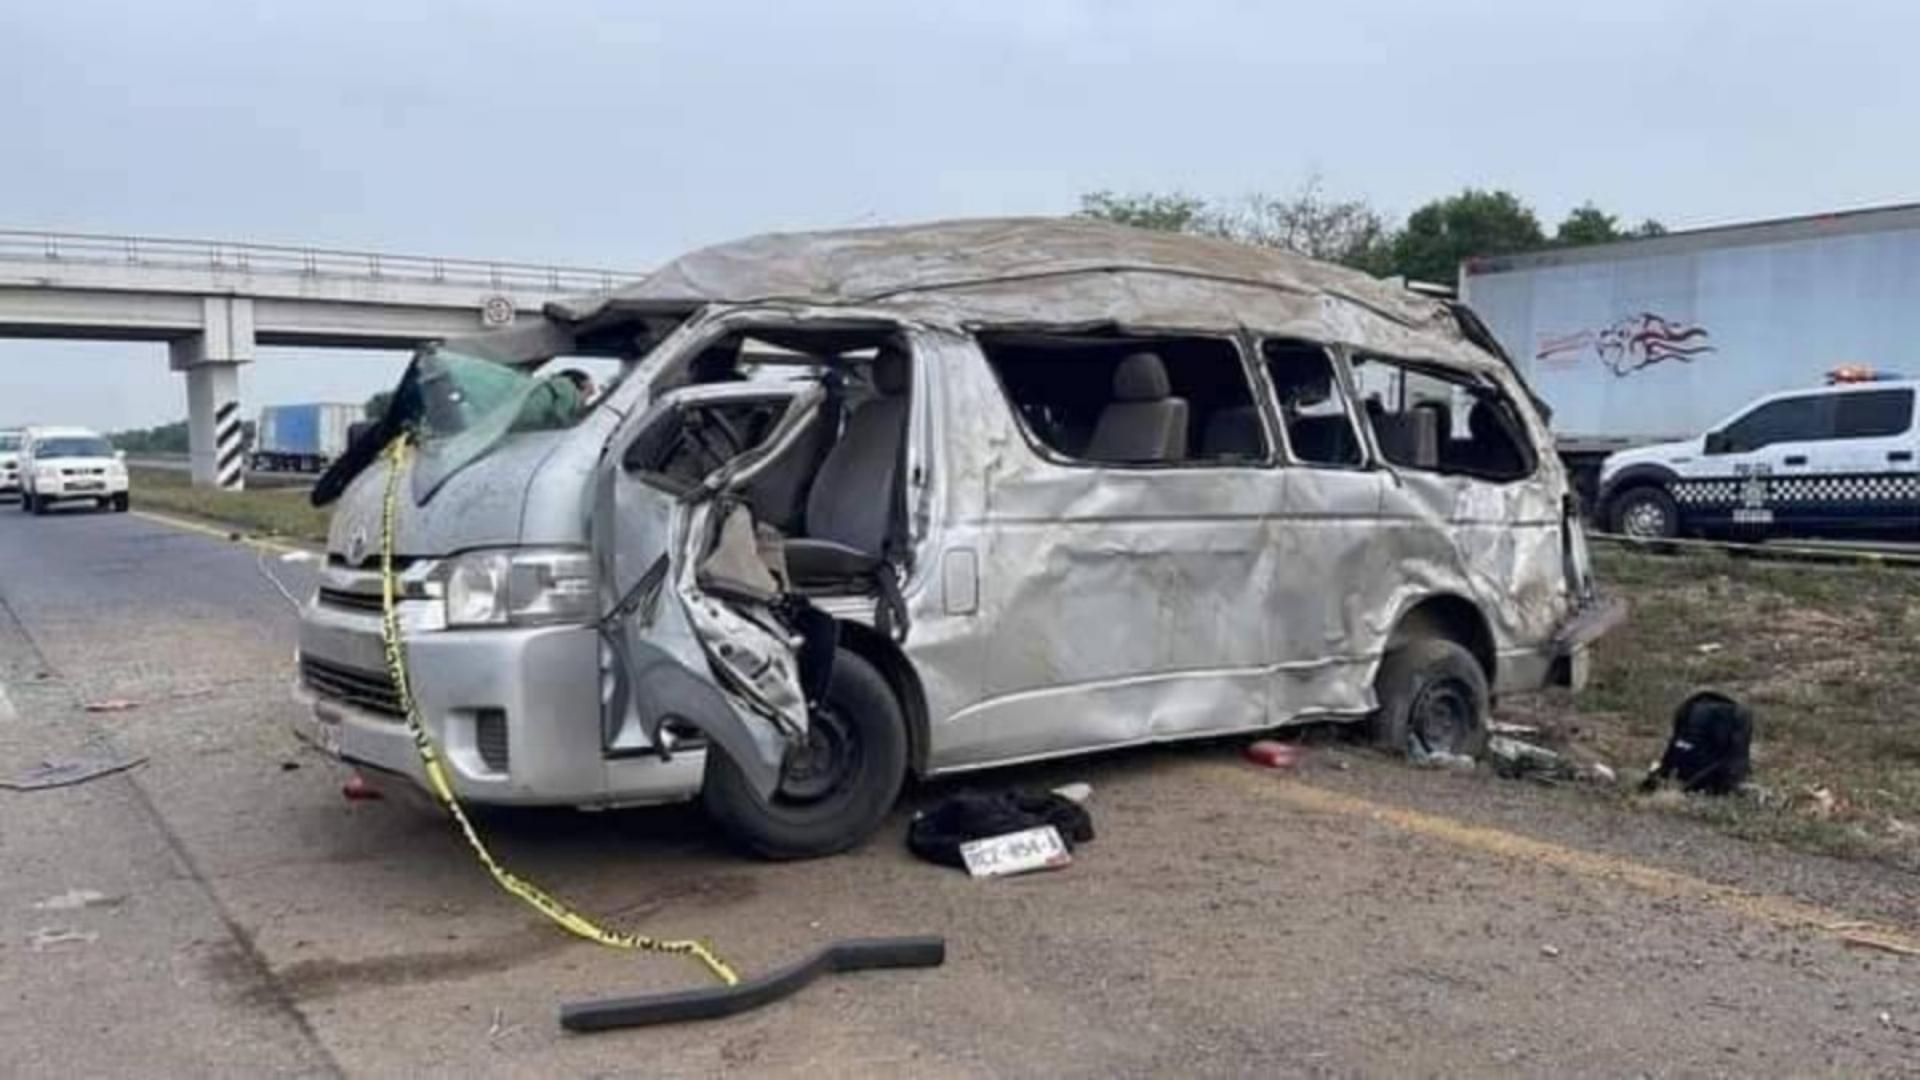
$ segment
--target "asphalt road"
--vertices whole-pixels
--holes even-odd
[[[62,790],[0,793],[0,1064],[7,1075],[340,1074],[708,1075],[732,1071],[820,1075],[1895,1075],[1920,1064],[1920,959],[1843,944],[1850,925],[1871,923],[1911,945],[1920,927],[1920,882],[1894,871],[1744,845],[1685,822],[1491,777],[1414,771],[1357,749],[1321,745],[1292,773],[1256,771],[1227,744],[1133,753],[975,777],[974,784],[1091,782],[1099,838],[1062,872],[984,884],[913,860],[902,849],[906,809],[866,848],[836,859],[769,866],[732,855],[690,810],[488,816],[506,862],[612,922],[663,935],[709,936],[737,966],[760,972],[833,937],[938,932],[951,944],[943,970],[842,976],[768,1009],[729,1021],[583,1037],[558,1031],[555,1006],[570,999],[699,985],[704,974],[684,959],[614,953],[567,937],[494,889],[444,822],[395,802],[343,802],[341,770],[298,748],[287,731],[292,615],[247,548],[133,515],[66,513],[35,519],[0,506],[0,778],[52,757],[107,751],[146,756],[140,769]],[[93,889],[107,902],[63,910],[49,899]],[[306,575],[269,557],[265,564],[298,592]],[[115,699],[135,704],[120,712],[82,710]],[[911,792],[922,805],[950,787]]]

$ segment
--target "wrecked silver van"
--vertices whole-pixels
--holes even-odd
[[[1008,220],[767,236],[699,250],[622,292],[551,306],[534,325],[433,345],[416,356],[390,413],[321,486],[336,502],[321,587],[303,612],[298,665],[313,707],[299,734],[357,767],[423,778],[382,653],[380,549],[389,467],[377,446],[405,429],[416,443],[391,514],[400,622],[420,716],[468,802],[606,807],[694,799],[746,846],[769,856],[817,855],[854,845],[882,821],[907,777],[1334,718],[1371,723],[1375,739],[1416,756],[1477,751],[1493,695],[1583,680],[1586,646],[1618,616],[1596,600],[1580,525],[1540,407],[1470,310],[1347,270],[1266,249],[1077,220]],[[590,402],[554,390],[581,357],[615,364],[614,383]]]

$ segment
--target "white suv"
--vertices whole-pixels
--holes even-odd
[[[1920,380],[1842,382],[1819,389],[1780,392],[1761,398],[1695,439],[1646,446],[1610,455],[1601,471],[1600,519],[1610,531],[1646,538],[1670,537],[1683,533],[1762,537],[1772,535],[1876,536],[1920,540],[1920,430],[1916,430],[1915,403]]]
[[[19,465],[22,434],[19,430],[0,430],[0,495],[19,496],[22,490]]]
[[[56,502],[66,500],[90,500],[100,507],[124,512],[129,506],[129,483],[123,457],[103,436],[89,429],[62,427],[28,428],[23,441],[20,463],[23,510],[42,515]]]

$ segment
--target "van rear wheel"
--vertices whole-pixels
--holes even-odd
[[[1487,677],[1478,660],[1465,647],[1444,637],[1418,637],[1393,648],[1383,660],[1374,685],[1380,708],[1373,718],[1373,738],[1382,748],[1417,761],[1444,754],[1476,758],[1486,749],[1491,697]]]
[[[726,754],[709,749],[702,791],[703,809],[729,837],[755,853],[774,860],[824,856],[852,848],[872,834],[893,807],[906,776],[907,742],[903,711],[885,678],[868,662],[848,649],[838,649],[825,700],[810,718],[808,740],[791,751],[778,788],[771,801],[762,801]]]

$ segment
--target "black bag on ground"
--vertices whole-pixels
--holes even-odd
[[[1659,763],[1642,784],[1642,791],[1652,790],[1662,779],[1670,777],[1678,781],[1686,791],[1713,794],[1729,794],[1748,780],[1751,770],[1750,753],[1754,718],[1747,707],[1721,693],[1705,691],[1694,694],[1681,703],[1674,716],[1671,737]]]
[[[1050,825],[1055,826],[1069,850],[1095,838],[1090,814],[1083,806],[1055,793],[1008,791],[988,793],[963,791],[916,815],[908,827],[908,845],[913,854],[929,861],[958,868],[966,867],[960,848],[969,841]]]

